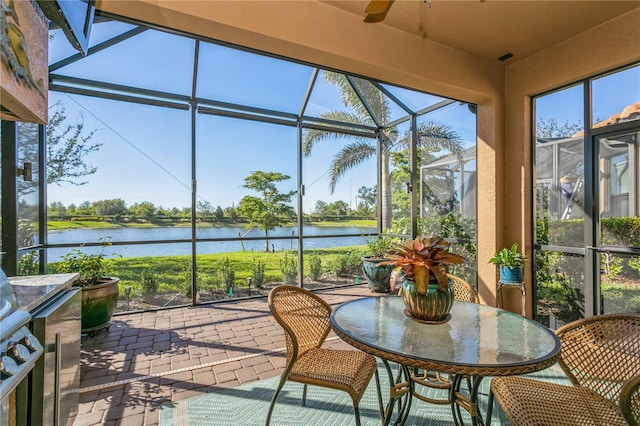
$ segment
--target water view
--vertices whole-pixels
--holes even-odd
[[[132,241],[160,241],[156,244],[132,244],[118,245],[108,248],[105,254],[117,253],[123,257],[134,257],[180,255],[187,255],[191,253],[191,243],[160,243],[169,240],[191,239],[191,227],[154,227],[152,228],[72,229],[48,232],[49,244],[77,244],[98,242],[102,238],[110,238],[113,243]],[[235,238],[235,241],[197,242],[197,252],[202,254],[243,251],[265,251],[265,240],[248,240],[244,238],[264,238],[264,231],[255,228],[249,231],[242,226],[230,226],[228,227],[205,227],[197,229],[196,238],[200,239],[219,238]],[[305,239],[303,248],[307,250],[312,249],[366,244],[367,238],[363,236],[340,237],[346,234],[370,234],[377,230],[373,227],[328,227],[307,226],[303,228],[303,237],[323,237]],[[298,250],[298,240],[286,240],[269,240],[269,248],[274,251]],[[271,237],[296,237],[297,227],[292,226],[279,228],[269,233]],[[70,251],[68,247],[48,250],[48,261],[55,262]],[[102,247],[89,247],[84,250],[97,253],[101,252]]]

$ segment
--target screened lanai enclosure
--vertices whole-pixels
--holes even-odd
[[[539,319],[554,327],[585,316],[618,312],[640,312],[640,144],[640,68],[637,64],[595,78],[591,78],[535,98],[536,116],[535,166],[535,266],[536,300]],[[588,126],[582,126],[583,117],[592,117]]]
[[[95,18],[87,57],[74,50],[59,29],[50,30],[49,126],[16,123],[16,133],[3,131],[3,147],[11,145],[7,139],[16,136],[18,164],[32,163],[32,180],[18,179],[14,224],[3,215],[3,226],[16,226],[16,243],[3,241],[5,272],[18,275],[58,272],[60,263],[77,250],[103,255],[110,260],[111,274],[120,278],[119,312],[193,304],[264,294],[277,283],[296,283],[312,288],[362,283],[361,256],[369,254],[367,245],[378,233],[403,238],[424,234],[441,234],[454,243],[453,250],[464,254],[469,261],[455,272],[475,284],[476,210],[476,107],[470,104],[282,58],[102,15]],[[3,208],[12,209],[7,199]]]

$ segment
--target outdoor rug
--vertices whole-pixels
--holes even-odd
[[[188,425],[233,426],[264,425],[270,402],[280,377],[272,378],[235,387],[165,405],[160,408],[159,426],[184,426]],[[308,386],[306,407],[301,407],[302,385],[294,382],[287,382],[280,394],[272,416],[271,425],[318,425],[327,426],[356,424],[351,400],[347,393],[315,386]],[[446,426],[454,424],[449,405],[437,405],[424,402],[414,398],[406,425],[441,425]],[[379,425],[381,421],[379,415],[374,378],[360,402],[360,415],[363,426]],[[567,378],[557,365],[546,370],[529,375],[540,379],[569,384]],[[481,412],[485,414],[490,376],[483,380],[479,399]],[[388,399],[388,378],[384,368],[379,368],[384,404]],[[509,425],[500,408],[494,408],[492,425]],[[425,388],[420,392],[441,399],[443,391],[431,390],[424,392]],[[470,416],[463,411],[465,424],[471,424]]]

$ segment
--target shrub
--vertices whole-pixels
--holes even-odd
[[[297,279],[298,270],[297,263],[297,259],[286,252],[283,257],[280,261],[280,269],[282,273],[284,282],[291,284],[295,284]]]
[[[143,296],[148,297],[156,294],[158,289],[158,285],[155,273],[149,270],[144,270],[141,275],[140,282],[142,288],[142,292]]]
[[[310,275],[313,280],[316,281],[320,278],[322,271],[322,260],[320,256],[316,254],[314,254],[309,257],[309,265]]]
[[[235,279],[235,270],[231,261],[227,256],[222,261],[220,265],[220,280],[222,283],[227,294],[232,287],[233,287]]]
[[[346,276],[352,268],[361,265],[361,260],[355,253],[351,252],[342,253],[337,256],[332,263],[332,269],[335,273],[337,277]]]
[[[265,281],[265,273],[266,265],[264,261],[260,259],[254,258],[251,266],[252,270],[252,280],[254,285],[258,288],[262,288]]]

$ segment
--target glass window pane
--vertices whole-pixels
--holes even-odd
[[[144,32],[120,42],[109,48],[90,55],[79,61],[70,64],[56,71],[59,74],[97,81],[171,93],[185,95],[191,95],[194,60],[195,41],[187,38],[152,30],[148,30]]]
[[[245,244],[247,250],[268,251],[280,251],[289,247],[288,240],[268,238],[297,235],[297,170],[296,129],[292,127],[212,116],[201,113],[198,117],[197,136],[197,162],[198,198],[198,240],[213,238],[248,239]],[[252,239],[265,238],[259,244],[248,240]],[[204,248],[199,248],[201,254]]]
[[[607,75],[593,80],[592,84],[593,102],[592,121],[593,119],[592,127],[596,128],[633,120],[640,120],[640,64],[630,68]]]
[[[17,178],[18,203],[17,207],[18,223],[18,248],[28,247],[39,243],[39,236],[38,232],[39,226],[39,193],[40,179],[38,171],[39,169],[39,156],[40,152],[38,140],[39,126],[35,124],[16,122],[18,135],[17,150],[17,167],[27,171]]]
[[[382,228],[383,232],[390,231],[394,233],[410,236],[411,232],[411,195],[410,191],[411,183],[411,151],[410,147],[412,136],[410,122],[403,122],[385,131],[381,147],[381,179],[382,183],[381,194]]]
[[[585,288],[584,273],[584,256],[548,251],[536,251],[536,272],[537,320],[553,329],[555,329],[567,323],[584,317],[584,292]]]
[[[600,271],[602,304],[603,313],[612,313],[621,312],[640,313],[640,256],[625,255],[608,252],[603,252],[600,257]]]
[[[640,180],[638,169],[638,140],[640,132],[633,132],[616,135],[608,135],[599,139],[599,150],[600,154],[599,165],[599,190],[600,194],[599,209],[601,220],[601,244],[634,247],[640,248],[640,236],[636,230],[640,208],[639,194]]]
[[[431,107],[444,101],[448,101],[448,99],[437,96],[400,87],[387,84],[383,84],[381,85],[406,106],[416,113],[427,108]]]
[[[584,215],[584,145],[581,119],[583,108],[583,95],[582,86],[575,86],[535,99],[536,144],[535,148],[536,216],[536,243],[543,244],[576,247],[584,245],[583,221]]]
[[[318,228],[305,230],[305,235],[318,235],[329,231],[327,225],[336,234],[363,234],[376,230],[377,190],[376,143],[375,139],[318,130],[304,130],[303,145],[309,147],[303,159],[303,183],[305,190],[303,201],[303,209],[309,224]]]
[[[303,285],[305,288],[312,289],[350,284],[354,284],[367,285],[362,272],[362,257],[365,253],[364,238],[357,242],[348,237],[341,238],[335,237],[334,242],[335,246],[323,249],[321,248],[305,249],[304,254],[304,264]]]
[[[303,115],[309,117],[315,117],[336,122],[352,123],[357,125],[373,127],[375,123],[368,111],[364,106],[360,98],[353,89],[346,76],[340,73],[321,70],[315,82]],[[388,99],[376,88],[369,84],[363,84],[359,85],[361,96],[367,100],[375,116],[380,117],[384,125],[388,119]]]
[[[87,97],[74,97],[52,93],[49,99],[61,113],[58,123],[48,128],[49,169],[48,200],[50,204],[48,228],[50,244],[95,242],[102,238],[110,238],[113,242],[159,240],[174,238],[189,238],[190,215],[184,213],[191,203],[190,150],[190,112]],[[67,148],[79,138],[84,139],[84,148],[71,155],[67,155]]]
[[[198,62],[197,96],[201,98],[254,107],[297,114],[301,109],[304,97],[312,72],[310,67],[265,56],[255,54],[208,43],[200,43],[200,51]]]

